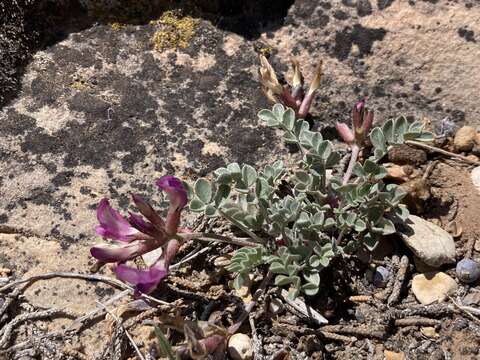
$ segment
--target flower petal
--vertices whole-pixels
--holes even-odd
[[[350,143],[354,142],[355,138],[355,137],[354,133],[350,130],[346,124],[344,123],[337,122],[335,125],[337,131],[340,136],[346,143]]]
[[[137,194],[132,194],[132,198],[136,206],[142,215],[150,221],[158,230],[162,230],[165,225],[164,221],[162,219],[147,201]]]
[[[136,290],[143,293],[149,293],[155,289],[158,284],[163,278],[167,276],[167,270],[161,267],[157,266],[152,267],[148,270],[141,270],[130,267],[125,264],[120,264],[115,267],[114,271],[119,279],[126,282],[136,286]]]
[[[142,216],[134,213],[129,212],[130,215],[128,219],[129,223],[138,230],[142,232],[143,233],[153,236],[155,232],[155,227],[150,223],[145,221]]]
[[[131,226],[129,222],[110,206],[108,199],[104,198],[100,202],[97,209],[97,218],[100,224],[96,229],[97,234],[104,237],[124,242],[129,242],[135,239],[139,232],[138,230]]]
[[[138,255],[142,248],[141,243],[133,244],[133,246],[125,246],[115,247],[104,245],[99,245],[93,246],[90,250],[91,255],[100,261],[109,263],[114,262],[122,262],[132,258]]]
[[[179,210],[186,206],[188,201],[187,194],[186,190],[181,181],[177,178],[173,176],[168,175],[162,177],[156,181],[156,184],[161,190],[166,192],[169,197],[170,203],[170,207]]]

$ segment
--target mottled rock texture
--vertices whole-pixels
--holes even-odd
[[[255,113],[267,104],[260,91],[256,75],[258,50],[269,52],[271,62],[280,73],[286,72],[290,57],[297,55],[306,74],[311,74],[319,58],[324,59],[325,73],[317,100],[312,112],[317,126],[324,128],[326,136],[332,137],[332,123],[336,120],[348,121],[351,104],[360,97],[368,96],[379,121],[401,114],[418,119],[426,117],[434,121],[448,117],[457,123],[477,125],[480,110],[475,96],[480,82],[479,32],[480,6],[474,1],[318,1],[304,0],[271,2],[189,1],[179,14],[195,19],[194,35],[185,48],[154,50],[153,36],[163,26],[158,21],[173,2],[121,1],[115,5],[89,1],[6,0],[0,6],[3,24],[0,39],[1,84],[0,141],[0,224],[27,229],[40,236],[58,240],[66,247],[75,242],[88,244],[93,241],[94,209],[102,196],[112,197],[125,211],[130,192],[139,192],[160,202],[152,180],[165,173],[174,173],[188,181],[206,174],[229,161],[256,164],[272,161],[271,155],[283,150],[275,133],[258,125]]]

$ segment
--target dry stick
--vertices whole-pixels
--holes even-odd
[[[0,322],[1,324],[1,319],[3,315],[8,309],[10,306],[23,291],[26,287],[25,284],[24,286],[17,288],[10,294],[8,294],[6,299],[3,304],[0,308]]]
[[[23,279],[12,282],[0,288],[0,293],[10,289],[20,284],[26,283],[30,284],[33,282],[40,280],[45,280],[58,277],[63,278],[72,278],[88,280],[93,281],[99,281],[124,290],[129,290],[132,294],[135,290],[130,286],[124,283],[119,280],[114,279],[104,276],[98,275],[77,273],[63,272],[52,272],[49,273],[33,276],[26,279]],[[170,303],[160,300],[146,294],[141,293],[140,296],[162,305],[171,305]]]
[[[396,281],[393,288],[392,292],[388,299],[387,303],[389,306],[399,301],[398,300],[400,295],[401,289],[403,286],[405,280],[405,276],[407,272],[409,264],[408,256],[403,255],[400,261],[399,269],[397,273]]]
[[[319,331],[320,334],[326,339],[330,340],[339,341],[347,343],[352,343],[356,341],[358,339],[354,337],[350,337],[329,332],[325,331]]]
[[[386,330],[384,326],[370,327],[361,327],[338,325],[326,325],[321,328],[321,330],[331,333],[338,333],[343,334],[358,335],[364,337],[372,337],[382,339],[386,336]]]
[[[245,307],[244,311],[237,321],[237,322],[232,325],[228,328],[228,334],[235,334],[249,315],[252,310],[258,301],[260,297],[264,292],[273,275],[269,270],[267,274],[253,296],[251,302]]]
[[[169,270],[172,270],[181,266],[182,264],[192,260],[197,257],[206,252],[210,250],[214,246],[208,246],[206,247],[201,249],[187,256],[183,259],[182,259],[178,262],[174,264],[169,267]]]
[[[103,307],[106,312],[115,320],[117,324],[123,331],[127,337],[141,360],[146,360],[145,358],[136,344],[133,338],[123,325],[117,316],[110,311],[105,305],[99,302],[96,303]]]
[[[477,310],[476,309],[463,306],[455,302],[451,296],[448,296],[456,308],[463,312],[474,321],[478,324],[480,324],[480,319],[479,319],[471,313],[471,309]]]
[[[8,323],[2,330],[2,337],[0,340],[0,348],[4,348],[8,343],[12,333],[15,326],[25,321],[29,320],[33,320],[52,317],[53,316],[58,316],[60,315],[68,317],[75,317],[75,314],[65,309],[56,309],[52,309],[30,313],[23,314],[18,316]]]
[[[406,140],[405,143],[411,145],[442,154],[451,157],[461,160],[470,164],[476,165],[480,165],[480,162],[472,160],[462,155],[456,154],[439,148],[434,146],[429,145],[419,142],[412,140]]]
[[[436,319],[422,318],[407,318],[403,319],[399,319],[395,320],[394,324],[399,327],[404,326],[434,326],[438,325],[442,322],[441,321]]]
[[[249,314],[249,321],[252,334],[253,344],[254,356],[254,360],[262,360],[264,359],[263,352],[263,346],[262,342],[257,333],[253,314]]]

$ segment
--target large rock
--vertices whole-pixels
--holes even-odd
[[[426,264],[433,267],[438,267],[442,265],[455,262],[455,244],[452,236],[447,232],[438,226],[419,217],[414,215],[410,215],[407,222],[407,225],[401,234],[402,238],[406,244],[413,252],[416,256]]]

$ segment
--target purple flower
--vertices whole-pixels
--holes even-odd
[[[156,184],[161,190],[166,192],[169,198],[170,202],[170,208],[175,208],[176,210],[180,210],[184,208],[188,202],[187,193],[183,184],[179,179],[173,176],[166,175],[162,177],[156,181]]]
[[[114,271],[120,279],[135,285],[136,292],[148,293],[154,290],[160,281],[167,275],[169,265],[174,258],[181,244],[180,240],[173,237],[183,230],[178,228],[180,220],[180,213],[187,203],[187,193],[182,183],[178,178],[171,176],[164,176],[156,182],[160,189],[167,193],[170,203],[167,217],[165,222],[152,206],[139,195],[132,195],[133,200],[141,214],[129,213],[128,220],[111,207],[107,199],[102,199],[97,209],[97,217],[100,224],[96,229],[96,233],[103,237],[112,239],[119,242],[119,246],[111,246],[104,244],[94,246],[90,249],[91,255],[103,263],[117,263]],[[127,266],[126,262],[163,246],[165,247],[161,258],[149,270],[140,270]]]
[[[108,199],[104,198],[100,202],[97,209],[97,218],[100,224],[96,229],[97,234],[103,237],[125,242],[129,242],[135,239],[139,235],[139,231],[136,229],[124,218],[115,210],[110,205]]]
[[[156,181],[156,185],[162,190],[166,192],[169,198],[170,204],[167,215],[165,226],[166,233],[169,235],[173,235],[177,231],[180,219],[180,214],[181,210],[185,207],[188,201],[187,194],[185,188],[180,180],[172,176],[164,176]]]
[[[146,270],[141,270],[131,267],[127,266],[126,264],[120,263],[114,269],[116,276],[121,280],[135,286],[136,294],[141,293],[151,293],[157,286],[161,280],[167,276],[168,272],[165,268],[160,265],[153,265],[150,269]]]

